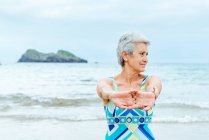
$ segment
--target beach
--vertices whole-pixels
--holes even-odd
[[[0,121],[1,127],[0,131],[1,139],[6,140],[23,140],[21,139],[30,140],[73,140],[104,140],[106,129],[106,124],[104,120],[97,121],[67,122],[61,122],[53,120],[49,121],[39,121],[35,122],[29,121],[30,122],[24,121],[12,121],[8,120],[9,123]],[[155,136],[156,140],[180,140],[201,139],[205,139],[209,137],[209,132],[208,134],[209,127],[209,123],[204,123],[200,124],[196,123],[187,124],[177,123],[169,123],[171,124],[163,123],[153,123],[151,127]]]
[[[32,63],[22,64],[16,64],[2,65],[0,68],[0,75],[1,79],[0,84],[0,135],[2,140],[79,140],[104,140],[107,127],[105,119],[105,114],[101,99],[98,96],[96,92],[96,85],[99,79],[112,76],[120,71],[120,67],[114,64],[56,64]],[[148,124],[157,140],[175,140],[208,139],[209,121],[209,102],[208,104],[209,92],[204,90],[209,88],[209,80],[206,76],[209,70],[209,64],[202,65],[200,64],[150,64],[147,69],[146,74],[156,74],[162,79],[163,89],[161,94],[155,104],[153,118],[153,124]]]

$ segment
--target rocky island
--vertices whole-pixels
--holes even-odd
[[[39,52],[36,50],[32,49],[28,49],[21,57],[18,61],[19,62],[47,62],[51,63],[49,62],[56,63],[88,63],[88,61],[79,57],[76,56],[70,52],[63,50],[58,50],[57,53],[43,53]]]

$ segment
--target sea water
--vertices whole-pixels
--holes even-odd
[[[27,121],[34,122],[42,120],[52,121],[56,120],[61,122],[99,120],[105,120],[105,115],[101,101],[96,92],[96,83],[102,78],[112,76],[119,73],[121,69],[117,64],[106,64],[98,63],[84,64],[54,63],[16,63],[14,64],[6,64],[0,66],[0,121],[9,123],[11,121]],[[199,63],[179,64],[160,63],[156,64],[149,64],[144,74],[157,75],[162,79],[163,89],[155,104],[153,120],[154,123],[200,123],[209,122],[209,75],[209,64],[197,64]]]

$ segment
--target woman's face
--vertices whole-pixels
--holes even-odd
[[[127,65],[131,67],[138,72],[144,72],[145,70],[146,65],[148,62],[148,46],[144,43],[136,43],[135,50],[134,48],[133,54],[129,54],[125,56],[127,56],[126,60],[127,58]]]

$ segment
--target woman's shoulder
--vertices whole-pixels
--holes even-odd
[[[111,77],[104,77],[106,78],[101,78],[98,82],[98,84],[103,84],[112,85],[113,83],[113,78]]]
[[[147,75],[149,79],[159,79],[159,76],[155,75]]]
[[[147,81],[146,79],[147,83],[149,83],[155,81],[159,81],[160,82],[161,81],[159,76],[155,75],[150,75],[147,77]]]
[[[99,81],[99,82],[106,83],[111,85],[114,83],[112,82],[117,82],[118,80],[118,74],[116,74],[116,75],[108,77],[101,78]]]

